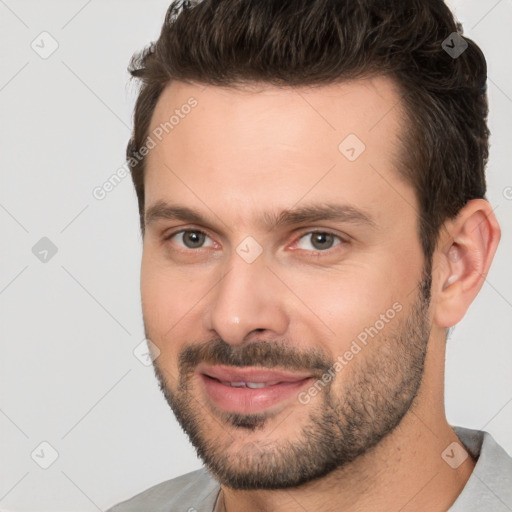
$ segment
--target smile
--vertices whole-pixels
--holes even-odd
[[[208,400],[224,411],[248,414],[262,412],[277,404],[284,402],[294,396],[314,378],[310,373],[295,373],[271,370],[258,367],[242,368],[216,365],[214,366],[200,366],[196,373],[201,384],[202,389]]]

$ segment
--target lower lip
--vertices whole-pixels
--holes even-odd
[[[200,378],[208,396],[218,407],[226,411],[248,414],[261,412],[299,392],[300,389],[310,384],[311,378],[306,378],[299,381],[287,382],[280,383],[267,387],[254,389],[245,387],[234,387],[223,384],[219,381],[200,373]]]

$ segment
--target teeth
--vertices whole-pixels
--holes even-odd
[[[247,387],[255,389],[258,388],[262,388],[266,386],[266,383],[256,383],[248,382],[246,383]]]
[[[267,383],[245,382],[229,382],[223,381],[222,383],[229,386],[234,387],[247,387],[252,389],[256,389],[265,387],[269,385],[273,385],[271,383]]]

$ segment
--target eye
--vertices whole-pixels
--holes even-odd
[[[299,242],[297,244],[300,249],[310,250],[311,246],[313,246],[313,252],[324,252],[345,242],[341,237],[332,233],[323,231],[313,231],[311,232],[305,233],[299,238]],[[302,239],[306,240],[306,243],[301,242]],[[336,239],[338,240],[338,243],[335,243]],[[309,236],[310,242],[307,241]],[[307,246],[309,243],[310,247]]]
[[[341,236],[325,231],[320,231],[316,230],[302,234],[296,244],[299,249],[307,251],[317,255],[322,252],[325,252],[334,247],[347,243]],[[165,237],[165,241],[169,241],[175,238],[180,242],[175,242],[179,247],[192,250],[215,246],[215,243],[211,243],[207,246],[204,245],[206,239],[212,240],[205,233],[199,230],[183,230],[174,232]],[[311,241],[308,242],[308,236]]]
[[[181,247],[188,249],[199,249],[203,247],[204,242],[206,238],[210,238],[203,232],[198,230],[184,230],[172,233],[165,238],[166,242],[174,238],[181,241]]]

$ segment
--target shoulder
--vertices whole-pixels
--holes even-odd
[[[497,512],[512,510],[512,458],[494,439],[488,432],[468,429],[460,427],[452,427],[466,449],[477,461],[474,470],[462,492],[450,509],[450,512],[471,512],[476,511]]]
[[[212,512],[220,487],[220,485],[206,469],[202,469],[185,474],[173,479],[162,482],[110,508],[107,512],[139,512],[143,510],[147,512],[172,512],[176,510],[187,512]]]

